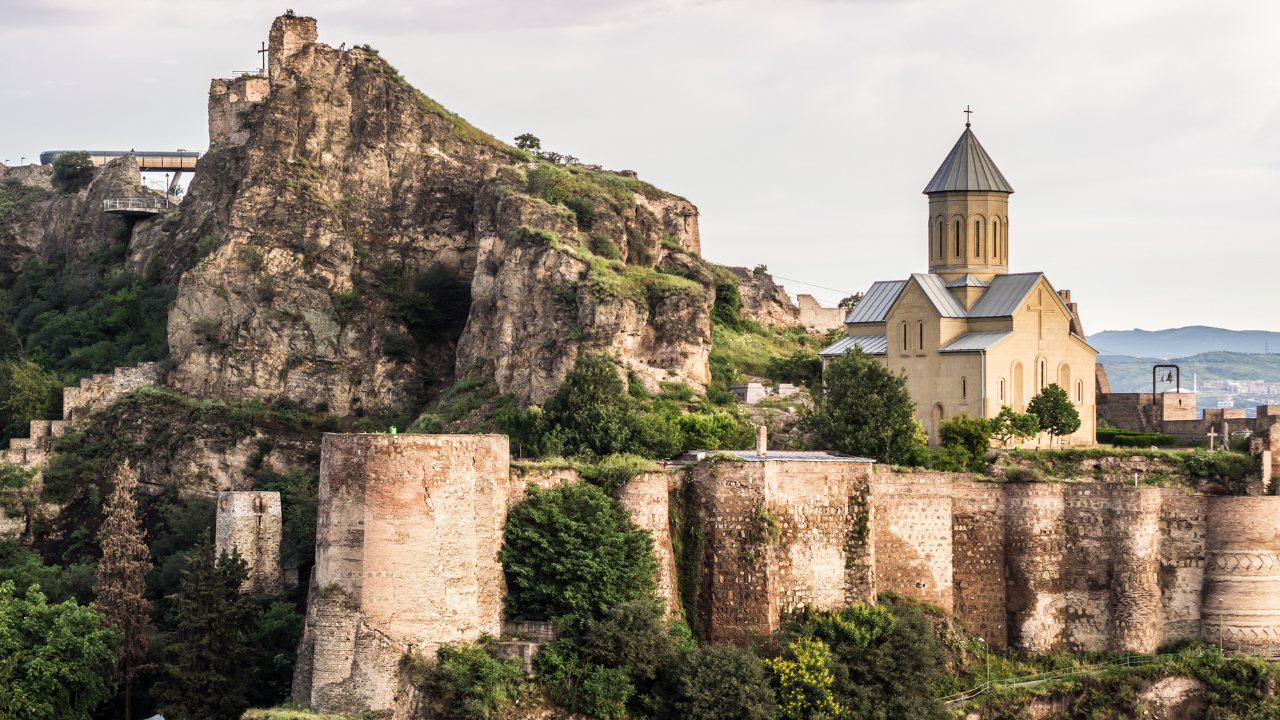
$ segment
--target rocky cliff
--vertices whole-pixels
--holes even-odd
[[[713,291],[701,259],[695,206],[621,173],[552,165],[489,137],[411,87],[371,48],[335,49],[316,41],[315,21],[283,16],[273,24],[269,86],[258,104],[250,88],[237,94],[235,81],[215,80],[210,105],[212,139],[179,214],[135,235],[132,262],[141,269],[156,256],[170,280],[181,276],[178,297],[170,313],[171,386],[190,395],[230,399],[282,395],[306,404],[324,403],[339,414],[399,406],[424,376],[442,377],[480,364],[495,375],[501,390],[538,403],[550,395],[581,352],[600,348],[650,375],[706,382]],[[550,175],[553,184],[535,189],[529,174]],[[224,127],[233,101],[237,128]],[[451,286],[462,285],[462,302],[452,302]]]
[[[50,165],[0,166],[3,199],[0,205],[0,271],[14,273],[31,257],[50,258],[60,253],[68,260],[82,260],[95,250],[117,244],[133,227],[132,221],[102,211],[104,199],[112,198],[160,196],[141,187],[139,167],[132,155],[126,155],[99,168],[89,186],[75,193],[57,193],[51,183],[54,168]]]

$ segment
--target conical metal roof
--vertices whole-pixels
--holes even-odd
[[[1005,179],[970,129],[967,127],[924,191],[925,194],[938,192],[961,191],[984,191],[1013,193],[1014,191]]]

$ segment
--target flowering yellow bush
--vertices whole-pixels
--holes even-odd
[[[816,714],[834,718],[843,716],[847,710],[834,700],[831,690],[834,678],[829,668],[831,657],[827,646],[819,640],[808,638],[801,638],[791,643],[783,657],[764,661],[773,673],[773,682],[779,707],[779,717],[788,720],[807,720]]]

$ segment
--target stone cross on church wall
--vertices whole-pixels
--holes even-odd
[[[1052,315],[1055,311],[1051,305],[1047,306],[1044,300],[1044,292],[1043,288],[1038,288],[1036,295],[1036,305],[1028,304],[1027,310],[1037,314],[1037,326],[1038,348],[1043,350],[1046,346],[1045,335],[1045,314]]]

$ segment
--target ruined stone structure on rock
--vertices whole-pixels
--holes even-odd
[[[846,337],[820,352],[824,363],[857,347],[908,376],[908,388],[917,406],[917,418],[937,445],[941,422],[963,415],[979,418],[993,418],[1004,405],[1023,413],[1033,397],[1052,383],[1064,389],[1082,420],[1077,432],[1054,439],[1043,433],[1026,444],[1041,445],[1053,442],[1074,446],[1095,445],[1095,385],[1086,380],[1098,353],[1085,341],[1078,308],[1067,290],[1056,291],[1042,272],[1009,274],[1010,254],[1008,203],[1013,190],[966,124],[966,129],[924,191],[929,200],[925,250],[929,272],[911,274],[907,279],[875,282],[845,319]]]
[[[248,565],[249,575],[241,587],[242,592],[278,594],[283,591],[283,578],[280,560],[280,546],[282,535],[281,498],[278,492],[256,491],[228,491],[219,493],[216,502],[215,542],[218,554],[238,552]]]
[[[898,472],[872,461],[820,452],[768,451],[763,443],[757,450],[691,456],[696,462],[638,476],[614,493],[637,523],[654,535],[659,591],[672,614],[685,613],[712,642],[743,642],[777,630],[780,614],[807,606],[829,611],[891,591],[942,606],[992,644],[1038,653],[1061,649],[1148,652],[1180,638],[1208,637],[1247,647],[1280,644],[1280,497],[1208,497],[1177,488],[1130,487],[1119,483],[1045,483],[979,482],[964,474]],[[414,700],[400,663],[406,655],[500,631],[505,584],[497,554],[507,513],[523,499],[528,481],[545,488],[580,480],[574,470],[531,470],[509,462],[506,438],[497,436],[325,435],[323,451],[316,565],[293,699],[325,712],[391,710],[396,716]],[[671,534],[691,525],[702,539],[697,566],[680,573]],[[501,650],[527,662],[544,637],[526,634]],[[679,587],[681,577],[696,577],[696,587]]]

